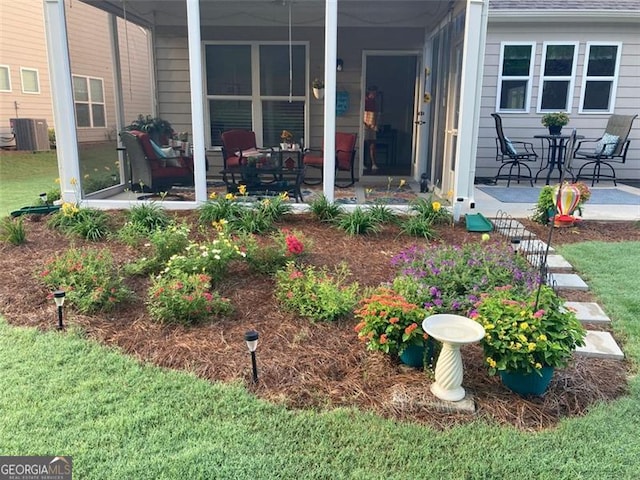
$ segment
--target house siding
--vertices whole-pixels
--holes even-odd
[[[506,134],[512,139],[533,142],[538,153],[542,150],[540,140],[532,139],[535,134],[544,134],[546,129],[540,123],[542,114],[536,113],[543,48],[543,43],[556,41],[579,42],[575,79],[569,125],[565,128],[576,129],[578,134],[588,138],[601,137],[610,114],[578,114],[587,42],[621,42],[622,48],[614,112],[623,115],[640,115],[640,37],[637,33],[639,24],[611,23],[578,23],[574,24],[534,23],[489,23],[484,61],[485,66],[482,93],[476,176],[481,177],[493,177],[497,171],[494,122],[490,114],[496,111],[496,100],[501,42],[509,41],[536,42],[534,69],[531,97],[531,107],[529,113],[501,113]],[[626,164],[617,166],[616,173],[620,179],[640,179],[640,120],[636,119],[630,137],[631,141]]]

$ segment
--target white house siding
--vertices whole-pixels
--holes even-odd
[[[359,133],[360,123],[362,59],[362,50],[422,50],[425,32],[419,28],[388,29],[368,28],[338,28],[338,57],[344,61],[344,70],[337,73],[337,90],[349,92],[350,102],[349,111],[344,115],[336,118],[336,130]],[[190,93],[186,29],[157,27],[156,34],[155,52],[157,65],[157,79],[159,114],[171,122],[177,131],[191,131]],[[292,28],[292,40],[309,42],[309,103],[309,137],[306,141],[307,146],[322,146],[323,118],[323,101],[314,99],[311,93],[311,80],[316,77],[324,78],[324,28]],[[213,41],[287,41],[287,28],[257,27],[239,30],[232,27],[203,27],[202,32],[202,42]],[[217,152],[207,153],[210,164],[209,174],[216,173],[222,165],[222,156]]]
[[[579,42],[578,54],[570,122],[566,128],[577,129],[578,134],[590,138],[598,138],[603,132],[610,114],[578,114],[581,86],[587,42],[622,42],[622,50],[614,113],[626,115],[640,114],[640,39],[638,23],[625,23],[587,22],[571,24],[568,20],[562,22],[524,23],[519,21],[512,23],[492,22],[490,17],[486,47],[477,160],[477,177],[493,177],[497,170],[495,143],[495,124],[490,114],[496,111],[496,101],[501,41],[536,42],[534,69],[530,113],[501,113],[506,135],[515,140],[532,141],[537,151],[541,150],[540,140],[534,140],[533,135],[547,133],[540,121],[543,114],[536,113],[543,48],[543,43],[556,41]],[[636,119],[630,136],[631,142],[626,164],[616,167],[616,175],[622,179],[640,179],[640,119]]]

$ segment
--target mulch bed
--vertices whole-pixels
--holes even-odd
[[[191,327],[158,325],[146,316],[144,301],[148,281],[144,279],[127,279],[127,283],[137,294],[134,301],[115,312],[87,316],[66,310],[66,322],[81,326],[89,337],[107,345],[115,346],[143,361],[170,368],[189,371],[212,381],[243,382],[259,397],[295,408],[325,409],[341,406],[352,406],[394,419],[423,423],[442,428],[472,421],[478,417],[528,430],[537,430],[555,425],[561,418],[583,414],[596,402],[613,400],[625,393],[629,364],[623,362],[577,357],[566,370],[556,372],[549,391],[541,398],[521,398],[504,388],[497,377],[488,377],[479,345],[464,346],[465,388],[474,395],[478,410],[476,414],[444,413],[426,409],[399,408],[391,400],[391,391],[399,386],[427,391],[432,381],[429,373],[405,368],[395,359],[367,351],[354,332],[355,319],[350,318],[334,323],[312,323],[280,309],[272,296],[274,280],[254,273],[242,266],[235,269],[220,287],[221,293],[231,299],[236,309],[231,318]],[[0,311],[10,323],[48,330],[53,329],[56,321],[55,308],[38,276],[46,261],[70,246],[108,248],[120,264],[138,258],[141,252],[113,241],[94,244],[78,239],[71,239],[47,228],[45,220],[37,216],[28,216],[26,222],[28,244],[19,247],[0,245],[0,268],[4,273],[0,288]],[[350,237],[338,230],[319,223],[306,214],[289,216],[281,226],[299,230],[314,241],[308,261],[313,264],[332,266],[344,261],[349,264],[353,278],[363,287],[377,285],[390,279],[394,272],[389,260],[399,251],[420,241],[399,235],[398,228],[388,227],[378,235],[367,237]],[[628,222],[606,223],[583,221],[575,231],[556,234],[554,245],[566,241],[604,240],[609,241],[640,240],[640,232],[635,224]],[[252,386],[250,363],[243,336],[252,327],[261,332],[257,354],[261,382]],[[454,227],[440,227],[436,242],[461,244],[470,241],[479,241],[480,233],[468,233],[462,222]],[[177,215],[195,223],[196,213],[180,211]],[[122,212],[110,212],[115,225],[122,225]]]

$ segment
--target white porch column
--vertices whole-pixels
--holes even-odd
[[[207,196],[205,157],[205,140],[204,127],[205,123],[202,66],[202,49],[200,29],[200,0],[187,0],[187,19],[191,100],[193,143],[195,194],[196,203],[206,202]]]
[[[460,107],[458,133],[458,145],[455,159],[456,167],[454,182],[454,199],[462,198],[469,204],[474,203],[474,181],[476,166],[477,142],[479,123],[483,69],[484,55],[486,39],[488,7],[488,0],[467,0],[465,22],[463,60],[461,75]]]
[[[81,201],[79,159],[72,82],[64,6],[64,0],[44,0],[44,14],[49,73],[51,85],[54,123],[55,121],[56,142],[61,194],[64,201],[77,203]],[[72,180],[78,182],[75,186],[71,184]]]
[[[325,76],[324,80],[325,86],[324,109],[324,143],[323,192],[328,201],[333,202],[334,198],[335,170],[335,155],[330,152],[335,152],[336,105],[337,25],[337,0],[326,0],[325,21]]]

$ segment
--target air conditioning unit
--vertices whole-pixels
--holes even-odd
[[[45,119],[19,119],[15,118],[9,120],[15,136],[17,150],[29,150],[33,151],[50,150],[48,131],[48,126]]]

